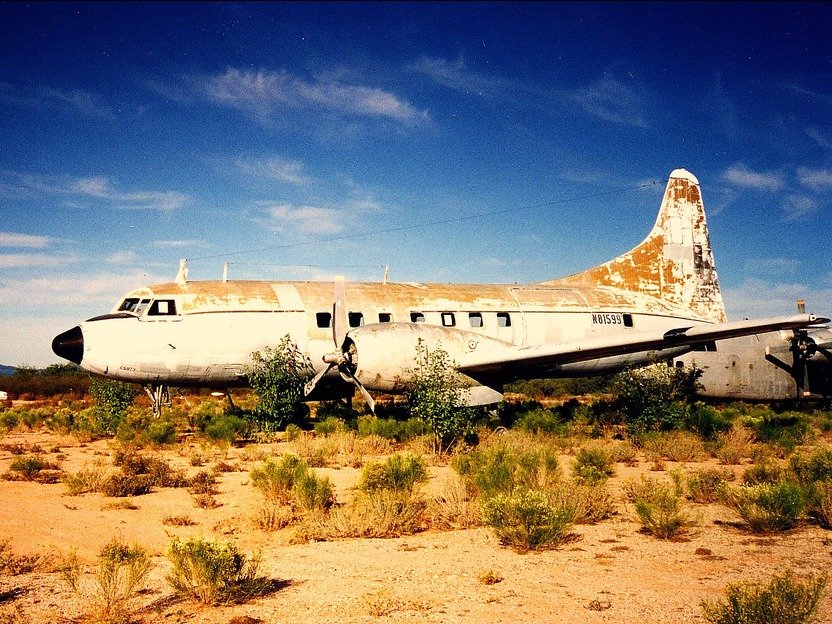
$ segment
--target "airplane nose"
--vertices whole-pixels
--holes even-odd
[[[52,342],[52,350],[58,356],[76,364],[80,365],[82,360],[84,348],[83,335],[80,326],[76,326],[71,329],[60,334],[55,337]]]

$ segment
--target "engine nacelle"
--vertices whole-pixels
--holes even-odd
[[[412,372],[416,367],[417,348],[421,341],[430,350],[440,347],[446,352],[452,362],[460,360],[463,356],[486,349],[507,349],[512,345],[469,331],[448,327],[416,323],[387,323],[367,325],[350,331],[345,339],[345,349],[352,352],[351,360],[355,368],[355,377],[369,390],[390,393],[402,393],[412,379]]]

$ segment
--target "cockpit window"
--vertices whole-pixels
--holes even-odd
[[[148,314],[149,316],[154,315],[176,315],[176,309],[174,300],[155,300],[151,305]]]
[[[132,312],[138,316],[142,316],[151,300],[152,299],[141,299],[132,311]]]
[[[139,302],[139,298],[126,298],[121,304],[118,309],[119,312],[134,312],[135,309]]]

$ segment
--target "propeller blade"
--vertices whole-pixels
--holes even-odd
[[[341,370],[350,378],[353,383],[359,390],[370,409],[374,414],[375,410],[375,401],[363,384],[353,375],[352,371],[345,367]]]
[[[305,384],[304,389],[305,396],[310,395],[322,377],[326,375],[332,368],[336,366],[335,362],[331,362],[311,379],[310,381]]]
[[[333,339],[336,348],[341,348],[349,328],[348,321],[348,314],[346,306],[346,291],[344,278],[335,280],[334,287],[333,320],[332,326],[333,328]]]

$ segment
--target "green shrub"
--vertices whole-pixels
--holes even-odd
[[[159,446],[175,442],[177,438],[176,428],[171,420],[167,418],[158,418],[147,408],[130,407],[119,423],[115,435],[116,439],[124,444],[132,444],[138,446]]]
[[[832,529],[832,481],[820,481],[812,484],[807,491],[807,509],[808,515],[820,524],[823,528]]]
[[[137,392],[136,386],[123,382],[103,379],[95,377],[90,383],[89,392],[95,403],[95,410],[99,420],[102,432],[110,434],[115,433],[122,419],[127,413],[128,409],[132,404]]]
[[[781,575],[775,575],[768,583],[758,582],[745,582],[729,584],[726,589],[727,599],[713,602],[703,602],[701,606],[706,621],[712,624],[806,624],[816,621],[821,599],[827,583],[826,575],[815,576],[811,575],[805,580],[797,579],[790,570]]]
[[[832,448],[819,448],[809,455],[801,454],[794,456],[790,458],[790,467],[798,482],[804,485],[816,482],[832,480]]]
[[[428,477],[424,460],[422,457],[410,454],[405,455],[399,454],[394,454],[385,461],[368,463],[362,470],[357,487],[358,489],[369,493],[381,490],[386,490],[408,494],[412,494],[416,486],[426,481]]]
[[[796,447],[807,440],[810,429],[809,419],[806,415],[798,412],[785,412],[781,414],[772,413],[765,415],[761,420],[752,421],[752,425],[759,440],[765,443],[773,444],[779,447],[787,454],[792,452]]]
[[[205,435],[214,442],[225,441],[232,444],[237,438],[242,437],[249,431],[250,427],[249,421],[233,414],[228,413],[224,413],[213,418],[205,425],[204,430]]]
[[[552,504],[544,492],[522,488],[508,494],[499,494],[486,500],[483,505],[483,517],[486,523],[493,528],[501,542],[522,552],[543,548],[555,547],[565,540],[572,525],[574,514],[573,510],[567,507],[560,507]]]
[[[171,586],[178,594],[190,597],[205,605],[215,605],[220,603],[241,602],[250,597],[257,594],[262,587],[263,580],[258,578],[259,557],[250,558],[240,553],[234,544],[227,542],[216,542],[200,538],[192,538],[186,541],[173,540],[168,547],[167,556],[172,565],[172,571],[166,578]]]
[[[315,475],[305,461],[293,455],[283,455],[276,461],[269,459],[259,467],[252,470],[250,474],[252,483],[263,495],[267,502],[272,504],[288,506],[307,511],[330,507],[334,500],[334,496],[332,486],[328,478]]]
[[[545,409],[541,407],[525,413],[516,420],[514,427],[527,432],[535,434],[540,433],[559,434],[564,431],[565,426],[558,414],[549,409]]]
[[[21,479],[29,481],[35,481],[40,480],[42,471],[55,471],[60,469],[58,465],[38,455],[31,455],[33,456],[18,457],[13,460],[10,466],[10,471],[19,474]]]
[[[806,493],[799,484],[784,480],[778,483],[736,487],[728,489],[724,498],[725,504],[738,513],[754,532],[784,531],[794,527],[806,506]]]
[[[556,450],[551,447],[533,444],[528,440],[520,439],[515,443],[513,437],[505,439],[497,439],[485,446],[466,454],[455,457],[452,464],[470,489],[480,496],[486,498],[502,493],[509,493],[520,487],[528,489],[547,489],[560,480]]]
[[[99,555],[95,577],[97,585],[93,600],[96,606],[95,614],[97,621],[113,624],[128,624],[132,621],[131,612],[131,603],[143,588],[152,565],[145,549],[137,545],[129,546],[122,543],[118,539],[114,539],[103,547]],[[63,576],[73,590],[80,595],[82,594],[81,584],[83,568],[74,556],[70,556],[62,571]]]
[[[782,481],[785,475],[785,470],[781,467],[775,464],[768,462],[762,462],[748,467],[743,474],[743,485],[774,484]]]
[[[588,483],[598,483],[607,479],[615,474],[615,467],[609,455],[606,450],[600,447],[584,447],[578,450],[573,467],[573,472],[575,477]]]
[[[252,355],[253,364],[247,372],[249,383],[259,399],[254,413],[260,421],[262,429],[282,428],[291,422],[299,420],[302,411],[299,405],[304,396],[304,385],[315,374],[309,358],[298,347],[287,333],[276,348],[266,348],[263,352],[255,351]]]
[[[292,423],[287,425],[285,430],[286,434],[286,441],[291,442],[295,440],[300,437],[304,433],[302,429],[297,425]]]
[[[424,422],[418,418],[412,418],[402,421],[396,420],[392,418],[383,419],[375,416],[365,415],[359,417],[356,422],[358,435],[364,437],[375,435],[390,440],[395,440],[400,442],[404,442],[425,434],[426,430]]]
[[[347,430],[346,423],[342,420],[333,416],[329,416],[315,424],[314,429],[315,433],[319,435],[327,436],[337,432],[342,432]]]
[[[732,421],[727,412],[718,410],[714,407],[701,402],[695,402],[690,407],[685,421],[684,428],[694,432],[706,440],[713,440],[719,433],[723,433],[731,429]]]
[[[734,478],[734,473],[730,471],[711,468],[695,471],[688,476],[687,483],[687,487],[690,499],[698,503],[712,503],[720,500],[723,491],[727,482]]]
[[[650,533],[660,539],[671,539],[683,532],[685,528],[691,524],[690,518],[684,513],[682,498],[675,488],[665,486],[656,488],[649,496],[635,501],[635,509],[644,528]]]

